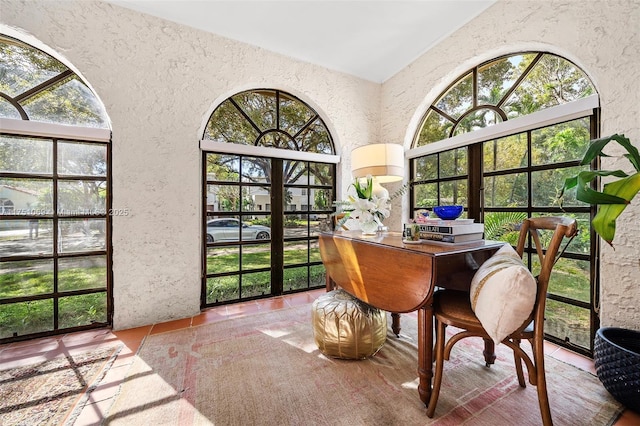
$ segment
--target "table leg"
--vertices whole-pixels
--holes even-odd
[[[336,288],[336,284],[335,283],[330,277],[327,273],[326,275],[326,284],[325,284],[327,293],[328,292],[333,290]]]
[[[419,383],[418,390],[421,401],[427,406],[431,395],[431,382],[433,375],[433,309],[430,301],[418,310],[418,367]]]
[[[400,323],[400,314],[398,313],[391,313],[392,321],[392,330],[396,337],[399,337],[400,331],[401,330]]]

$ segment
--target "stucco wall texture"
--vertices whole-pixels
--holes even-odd
[[[350,150],[357,145],[381,142],[403,143],[408,148],[422,114],[435,97],[464,70],[497,55],[531,49],[545,50],[559,54],[579,65],[593,80],[600,95],[602,110],[602,134],[624,133],[637,143],[640,138],[640,118],[637,99],[640,94],[640,37],[634,29],[640,17],[639,1],[499,1],[383,84],[377,84],[100,1],[24,1],[0,0],[0,32],[15,32],[36,39],[54,51],[86,79],[104,103],[111,120],[113,135],[113,208],[129,208],[131,215],[113,217],[114,326],[115,330],[191,316],[199,312],[201,229],[201,163],[198,142],[210,113],[220,102],[238,91],[254,88],[278,88],[296,95],[316,109],[328,125],[342,159],[339,171],[343,191],[350,182]],[[640,247],[634,243],[640,236],[640,208],[636,201],[624,213],[619,223],[615,251],[605,246],[602,251],[602,324],[640,328]],[[402,206],[396,205],[390,227],[400,228]]]

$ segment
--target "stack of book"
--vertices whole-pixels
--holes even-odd
[[[441,220],[428,219],[428,220],[420,224],[420,240],[437,241],[449,243],[457,243],[478,241],[483,239],[484,231],[484,223],[474,223],[473,219]]]

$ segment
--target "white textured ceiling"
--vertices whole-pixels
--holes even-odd
[[[482,12],[498,0],[466,0],[358,1],[342,0],[338,1],[302,0],[277,1],[159,0],[109,0],[111,3],[254,45],[301,60],[360,77],[375,82],[383,82],[405,67],[422,54]]]

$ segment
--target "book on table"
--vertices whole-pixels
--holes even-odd
[[[482,240],[483,238],[483,232],[478,233],[460,234],[455,235],[453,234],[449,234],[426,232],[420,232],[420,239],[428,241],[438,241],[451,243],[468,242]]]
[[[446,223],[430,223],[428,224],[420,224],[420,234],[425,233],[446,234],[451,235],[484,233],[484,223],[466,223],[462,224]]]

